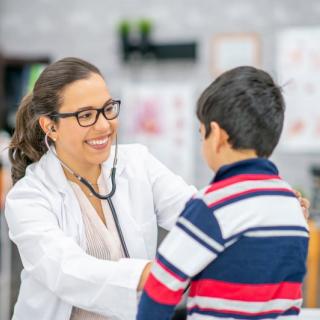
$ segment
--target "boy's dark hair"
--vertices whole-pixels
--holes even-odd
[[[206,129],[205,138],[208,137],[211,131],[210,123],[213,121],[217,122],[221,128],[225,130],[229,136],[229,142],[234,150],[248,149],[255,150],[259,157],[270,157],[279,140],[283,126],[285,105],[281,90],[274,82],[270,75],[264,71],[248,66],[241,66],[233,69],[224,73],[215,80],[201,95],[198,101],[197,108],[197,116],[201,123],[203,123]]]

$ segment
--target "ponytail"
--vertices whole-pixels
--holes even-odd
[[[44,140],[45,135],[39,124],[39,118],[42,116],[50,117],[51,113],[58,112],[62,102],[61,93],[65,86],[79,80],[88,78],[93,73],[102,76],[99,70],[90,63],[78,58],[69,57],[60,60],[50,65],[45,68],[36,82],[32,93],[24,97],[19,107],[16,117],[16,125],[14,134],[9,147],[9,156],[12,166],[11,173],[12,179],[14,184],[25,175],[26,167],[30,164],[40,160],[42,156],[47,150]]]
[[[14,184],[25,175],[26,167],[30,164],[39,160],[46,151],[46,148],[44,142],[44,134],[38,122],[38,118],[33,111],[33,96],[31,92],[23,98],[16,114],[16,126],[9,148],[9,156],[12,166],[11,171],[11,175],[13,183]]]

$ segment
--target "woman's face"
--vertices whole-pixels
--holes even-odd
[[[99,165],[109,157],[111,146],[117,131],[118,122],[117,118],[112,120],[108,120],[100,113],[97,121],[94,125],[87,127],[81,127],[75,117],[64,118],[60,118],[56,126],[55,146],[58,154],[61,159],[75,170],[84,170],[93,166]],[[76,112],[83,109],[89,108],[93,108],[97,109],[102,107],[106,102],[112,98],[103,78],[97,74],[92,73],[88,78],[76,81],[65,87],[61,94],[62,104],[58,113],[65,113]]]

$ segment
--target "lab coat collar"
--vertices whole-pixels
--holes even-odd
[[[33,164],[37,166],[39,165],[42,170],[41,171],[37,170],[37,174],[43,177],[43,183],[52,185],[56,186],[59,192],[65,194],[70,187],[63,170],[62,166],[56,157],[53,153],[55,151],[54,147],[51,147],[53,150],[46,153],[40,160],[38,164]],[[102,165],[102,172],[107,182],[110,175],[111,169],[113,165],[115,149],[113,145],[111,149],[110,155],[106,161]],[[118,147],[118,158],[116,168],[116,176],[119,176],[122,172],[125,166],[125,159],[120,153]],[[29,170],[33,170],[32,165]]]
[[[110,174],[111,170],[113,166],[114,159],[115,153],[115,148],[116,147],[112,146],[109,157],[108,158],[102,165],[102,171],[106,178],[108,178]],[[124,155],[120,152],[121,146],[118,146],[117,160],[116,167],[116,176],[119,176],[122,172],[125,166],[125,160]]]

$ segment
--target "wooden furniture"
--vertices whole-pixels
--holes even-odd
[[[305,294],[305,306],[309,308],[314,308],[318,306],[318,301],[320,296],[319,287],[320,258],[320,225],[310,219],[309,224],[310,233],[309,250],[307,262],[307,274],[305,282],[306,287]]]

